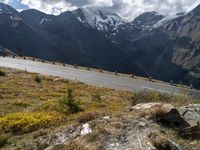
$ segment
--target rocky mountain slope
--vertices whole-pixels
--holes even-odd
[[[0,45],[1,45],[15,52],[18,47],[22,47],[22,54],[37,57],[45,59],[61,61],[67,63],[102,68],[109,70],[135,74],[145,76],[151,76],[155,78],[167,81],[172,80],[179,83],[192,84],[197,87],[200,87],[200,61],[199,57],[200,39],[199,35],[200,29],[200,5],[187,14],[181,13],[174,17],[168,18],[156,12],[147,12],[139,16],[130,22],[125,21],[119,16],[108,10],[100,8],[80,8],[72,12],[65,12],[57,16],[45,14],[36,10],[26,10],[19,13],[13,8],[0,2],[0,35]]]
[[[4,55],[2,56],[7,55],[16,55],[16,54],[12,52],[12,51],[5,48],[0,45],[0,55]]]

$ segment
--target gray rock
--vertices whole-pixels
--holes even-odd
[[[186,122],[189,122],[187,123],[191,126],[195,126],[199,124],[200,122],[200,104],[192,104],[194,105],[190,105],[178,108],[178,110],[179,112]]]
[[[137,105],[132,107],[131,110],[134,111],[138,111],[142,112],[143,116],[144,114],[145,116],[150,115],[150,117],[158,122],[159,122],[164,125],[172,127],[176,126],[177,127],[188,127],[189,125],[181,116],[178,111],[174,106],[170,104],[160,103],[140,103],[142,104],[137,104]]]

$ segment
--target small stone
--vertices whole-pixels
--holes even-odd
[[[109,116],[105,116],[104,118],[103,116],[103,120],[109,121],[110,119],[110,117]]]
[[[92,131],[89,126],[89,124],[85,124],[84,123],[83,128],[81,131],[81,135],[85,135],[91,133],[92,133]]]

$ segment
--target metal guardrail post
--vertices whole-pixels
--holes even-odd
[[[149,80],[150,81],[152,81],[152,77],[150,75]]]

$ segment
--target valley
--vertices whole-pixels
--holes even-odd
[[[87,67],[100,68],[111,71],[116,71],[124,73],[131,73],[141,76],[147,77],[151,76],[157,79],[169,82],[171,80],[179,84],[192,85],[197,88],[200,88],[199,73],[199,46],[199,25],[200,7],[198,6],[190,12],[186,14],[180,13],[172,17],[167,17],[157,12],[147,12],[135,18],[133,21],[129,22],[123,19],[118,15],[107,9],[89,8],[81,8],[73,11],[64,12],[58,16],[46,14],[37,10],[30,9],[19,12],[6,4],[0,3],[1,10],[0,17],[1,21],[0,26],[0,45],[17,54],[17,49],[21,48],[23,55],[27,56],[36,57],[47,60],[58,61],[69,64],[76,64]],[[2,51],[0,54],[3,55]]]

